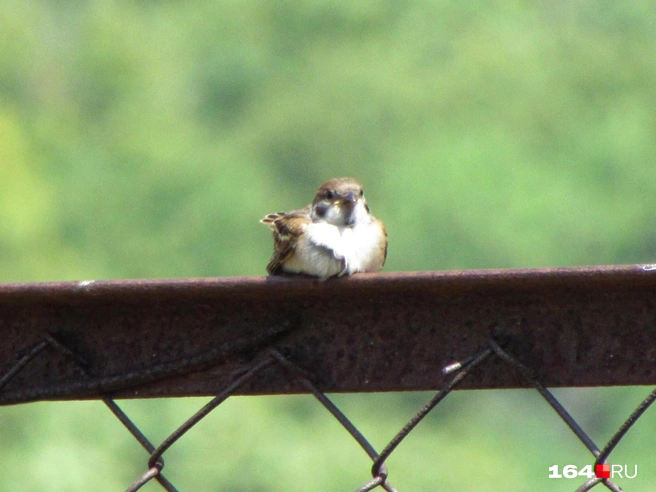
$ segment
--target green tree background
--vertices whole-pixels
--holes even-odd
[[[341,175],[357,176],[364,184],[373,212],[387,223],[390,237],[388,271],[648,263],[656,261],[654,210],[656,206],[656,6],[648,0],[511,1],[210,1],[180,2],[7,0],[0,5],[0,282],[127,278],[262,275],[271,250],[269,232],[257,222],[265,213],[305,206],[322,180]],[[269,491],[352,490],[368,480],[369,459],[321,407],[308,396],[230,399],[166,454],[166,475],[183,490]],[[564,490],[570,481],[547,479],[549,465],[588,464],[591,456],[533,391],[474,391],[451,395],[390,459],[391,480],[402,490]],[[146,455],[100,402],[36,403],[0,409],[0,490],[122,490],[145,469]],[[648,391],[644,388],[556,390],[587,431],[602,445]],[[335,395],[336,400],[379,449],[428,398],[427,394]],[[154,441],[162,438],[203,404],[200,399],[120,402]],[[615,463],[639,464],[639,477],[625,485],[655,491],[652,441],[656,428],[650,413],[639,422],[613,456]]]

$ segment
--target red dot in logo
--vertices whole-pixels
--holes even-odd
[[[595,469],[596,477],[599,478],[610,478],[610,464],[605,463],[603,464],[597,464],[595,465]]]

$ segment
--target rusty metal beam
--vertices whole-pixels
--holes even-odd
[[[436,390],[446,381],[441,368],[474,353],[492,337],[534,372],[546,386],[655,385],[656,377],[656,269],[648,265],[548,269],[365,274],[323,282],[304,278],[223,278],[19,284],[0,284],[0,405],[36,400],[91,399],[107,395],[120,398],[214,395],[250,368],[255,357],[271,345],[287,358],[311,373],[318,388],[325,392]],[[490,359],[462,385],[467,388],[511,388],[528,386],[518,373],[498,359]],[[239,394],[275,394],[307,391],[275,364],[239,390]]]

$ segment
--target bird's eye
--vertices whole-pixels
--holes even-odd
[[[364,196],[364,190],[362,189],[360,189],[359,196],[362,197]]]
[[[329,200],[334,198],[334,192],[331,190],[327,190],[325,194],[326,198],[329,199]]]

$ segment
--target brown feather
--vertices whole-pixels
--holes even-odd
[[[267,272],[271,275],[279,275],[283,273],[283,266],[285,262],[294,252],[298,238],[303,232],[307,224],[311,222],[310,213],[310,208],[309,206],[302,209],[289,212],[280,212],[273,214],[269,214],[260,221],[270,227],[273,233],[274,247],[274,252],[267,266]]]

